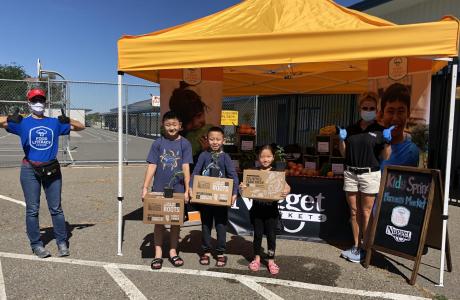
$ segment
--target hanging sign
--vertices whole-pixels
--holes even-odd
[[[227,126],[233,125],[237,126],[238,124],[238,111],[227,110],[223,110],[221,116],[221,125],[229,125]]]

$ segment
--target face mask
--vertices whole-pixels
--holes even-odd
[[[35,103],[29,103],[29,106],[33,113],[35,113],[37,115],[43,115],[44,111],[45,105],[44,103],[37,102]]]
[[[361,116],[364,121],[368,121],[366,122],[372,121],[376,119],[376,113],[375,109],[374,111],[363,111],[362,109],[361,114]]]

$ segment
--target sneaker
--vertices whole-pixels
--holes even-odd
[[[365,257],[365,251],[361,249],[354,247],[351,249],[351,253],[347,258],[350,262],[359,263],[364,261]]]
[[[51,254],[47,249],[42,246],[38,246],[32,249],[32,250],[34,254],[40,258],[46,258],[51,256]]]
[[[68,246],[65,244],[59,244],[58,247],[58,256],[60,257],[69,256],[70,254],[70,252]]]
[[[340,256],[343,258],[348,259],[348,257],[349,257],[353,254],[351,254],[354,249],[355,249],[357,248],[353,246],[352,248],[347,249],[343,251],[342,251]]]

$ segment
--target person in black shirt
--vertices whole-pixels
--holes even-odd
[[[366,237],[366,233],[375,198],[375,194],[379,192],[381,174],[380,169],[380,160],[385,160],[389,158],[391,154],[391,147],[390,145],[392,128],[387,129],[376,122],[376,112],[378,101],[378,96],[373,93],[365,93],[360,97],[359,104],[361,118],[357,123],[352,125],[345,129],[339,129],[339,137],[340,141],[339,148],[341,153],[345,158],[346,169],[344,171],[344,189],[347,195],[347,201],[350,208],[352,230],[354,238],[354,243],[353,247],[342,252],[341,256],[353,262],[359,263],[364,259],[365,255],[361,245],[361,235],[365,243]]]

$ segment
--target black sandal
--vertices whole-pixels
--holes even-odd
[[[158,270],[162,268],[163,260],[162,258],[154,258],[151,263],[151,268],[154,270]]]
[[[210,265],[210,256],[208,255],[202,255],[200,258],[199,263],[202,265]]]
[[[174,267],[180,267],[184,265],[184,261],[183,260],[180,256],[176,255],[177,256],[171,257],[170,256],[169,260]]]
[[[227,256],[221,255],[222,256],[217,256],[216,263],[216,267],[225,267],[227,263]]]

